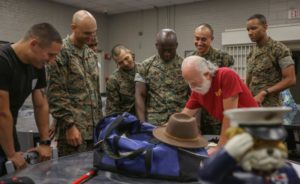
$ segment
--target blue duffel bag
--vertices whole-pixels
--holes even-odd
[[[128,113],[124,113],[123,115],[109,116],[103,119],[95,128],[94,137],[95,144],[97,145],[94,151],[94,161],[93,165],[98,169],[111,171],[126,175],[126,176],[141,177],[155,178],[173,180],[185,182],[198,180],[198,173],[201,161],[207,157],[207,151],[203,148],[184,149],[176,147],[160,142],[153,137],[152,130],[156,127],[148,123],[142,123],[134,116]]]

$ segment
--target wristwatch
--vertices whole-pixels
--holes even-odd
[[[51,144],[51,140],[40,140],[39,143],[41,145],[45,145],[50,146]]]

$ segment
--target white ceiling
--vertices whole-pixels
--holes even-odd
[[[133,11],[143,10],[150,9],[157,7],[161,7],[188,3],[204,1],[205,0],[49,0],[59,3],[64,4],[75,7],[97,12],[100,13],[115,14]]]

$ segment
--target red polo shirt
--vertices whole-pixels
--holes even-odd
[[[200,108],[202,107],[207,110],[209,114],[210,114],[217,119],[222,122],[223,118],[223,99],[229,98],[238,94],[239,96],[238,104],[238,108],[247,107],[258,107],[257,103],[254,99],[250,91],[245,84],[236,73],[236,72],[229,68],[223,67],[218,69],[215,75],[212,80],[211,87],[208,92],[204,95],[197,93],[193,91],[186,105],[187,108],[192,109]]]

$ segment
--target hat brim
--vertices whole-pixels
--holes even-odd
[[[244,126],[241,126],[244,130],[251,134],[254,138],[265,140],[284,140],[286,136],[286,132],[283,126],[248,126],[242,125]]]
[[[153,130],[153,133],[154,137],[155,137],[162,142],[163,142],[170,145],[179,147],[184,148],[201,148],[206,147],[208,143],[207,140],[199,136],[198,135],[197,139],[190,141],[192,140],[186,140],[182,139],[179,141],[180,140],[173,139],[167,136],[165,130],[166,130],[166,126],[162,126],[164,127],[158,127]]]

